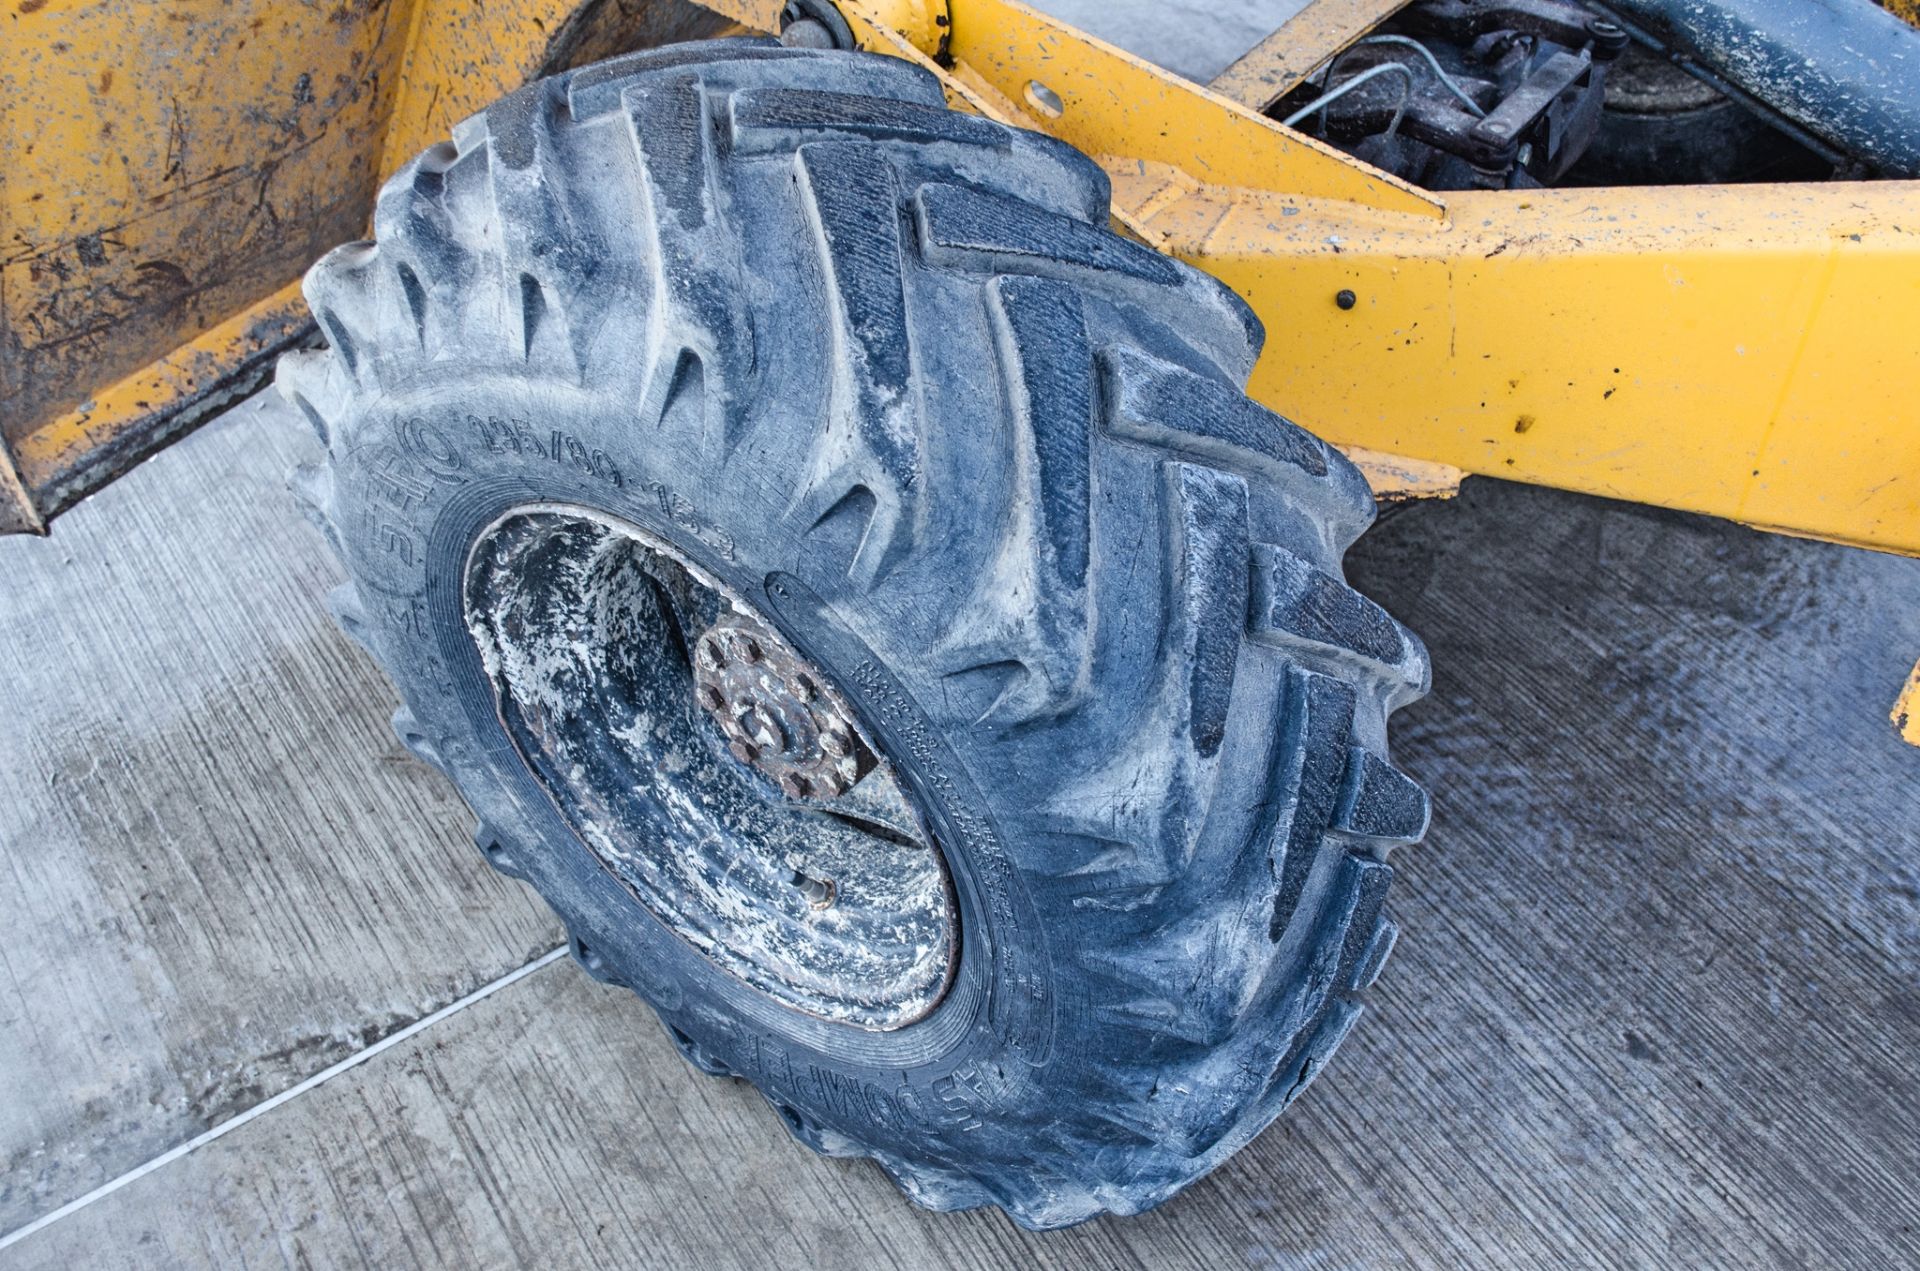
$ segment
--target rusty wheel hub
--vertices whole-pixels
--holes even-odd
[[[697,640],[694,657],[696,700],[727,736],[730,754],[770,780],[791,799],[830,799],[841,795],[872,770],[877,762],[822,679],[795,651],[760,622],[736,613],[727,613]]]

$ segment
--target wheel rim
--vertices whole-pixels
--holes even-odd
[[[493,686],[501,722],[517,753],[576,837],[654,918],[728,973],[788,1007],[869,1030],[899,1029],[931,1013],[951,982],[960,944],[948,865],[885,755],[862,728],[831,680],[782,637],[764,615],[636,526],[576,506],[540,505],[514,510],[485,529],[469,554],[464,591],[466,623]]]

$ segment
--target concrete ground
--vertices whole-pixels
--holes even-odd
[[[1393,1265],[1911,1265],[1920,1255],[1920,1081],[1910,1060],[1920,1048],[1920,752],[1896,741],[1885,711],[1920,644],[1920,565],[1673,514],[1494,483],[1390,515],[1349,559],[1358,580],[1432,643],[1435,693],[1398,717],[1398,760],[1436,792],[1430,842],[1396,858],[1400,945],[1365,1020],[1299,1106],[1220,1172],[1150,1216],[1035,1237],[991,1213],[939,1216],[912,1209],[871,1165],[812,1158],[750,1089],[689,1070],[640,1002],[552,959],[560,928],[528,891],[489,872],[465,840],[471,820],[448,784],[410,758],[387,730],[393,691],[323,612],[337,568],[280,483],[313,444],[287,409],[257,398],[65,517],[51,541],[0,540],[0,774],[0,1267],[315,1266],[1367,1267]]]

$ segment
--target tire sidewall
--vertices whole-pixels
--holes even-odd
[[[1020,1155],[1027,1127],[1057,1118],[1058,1070],[1043,1090],[1037,1071],[1060,1057],[1054,978],[1042,927],[989,803],[909,687],[911,669],[891,666],[860,633],[857,617],[822,599],[805,581],[795,535],[777,532],[787,509],[756,487],[703,488],[696,463],[651,444],[639,418],[574,387],[470,368],[376,398],[347,431],[354,444],[334,459],[341,554],[364,601],[370,636],[428,744],[506,855],[493,863],[533,884],[563,918],[575,940],[599,953],[602,974],[642,995],[673,1028],[784,1107],[870,1146],[922,1158],[940,1145],[971,1160],[1002,1155],[988,1143],[993,1126]],[[808,660],[824,669],[926,814],[952,876],[961,950],[952,984],[931,1014],[900,1029],[878,1033],[805,1015],[749,988],[668,930],[568,826],[508,737],[490,679],[466,625],[464,595],[469,551],[485,530],[510,512],[542,504],[577,507],[635,525],[762,611]]]

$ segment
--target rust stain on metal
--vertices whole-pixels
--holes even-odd
[[[733,757],[763,773],[792,799],[842,796],[873,769],[877,760],[861,740],[846,711],[821,674],[765,624],[731,612],[697,639],[693,661],[697,701],[728,739]]]

